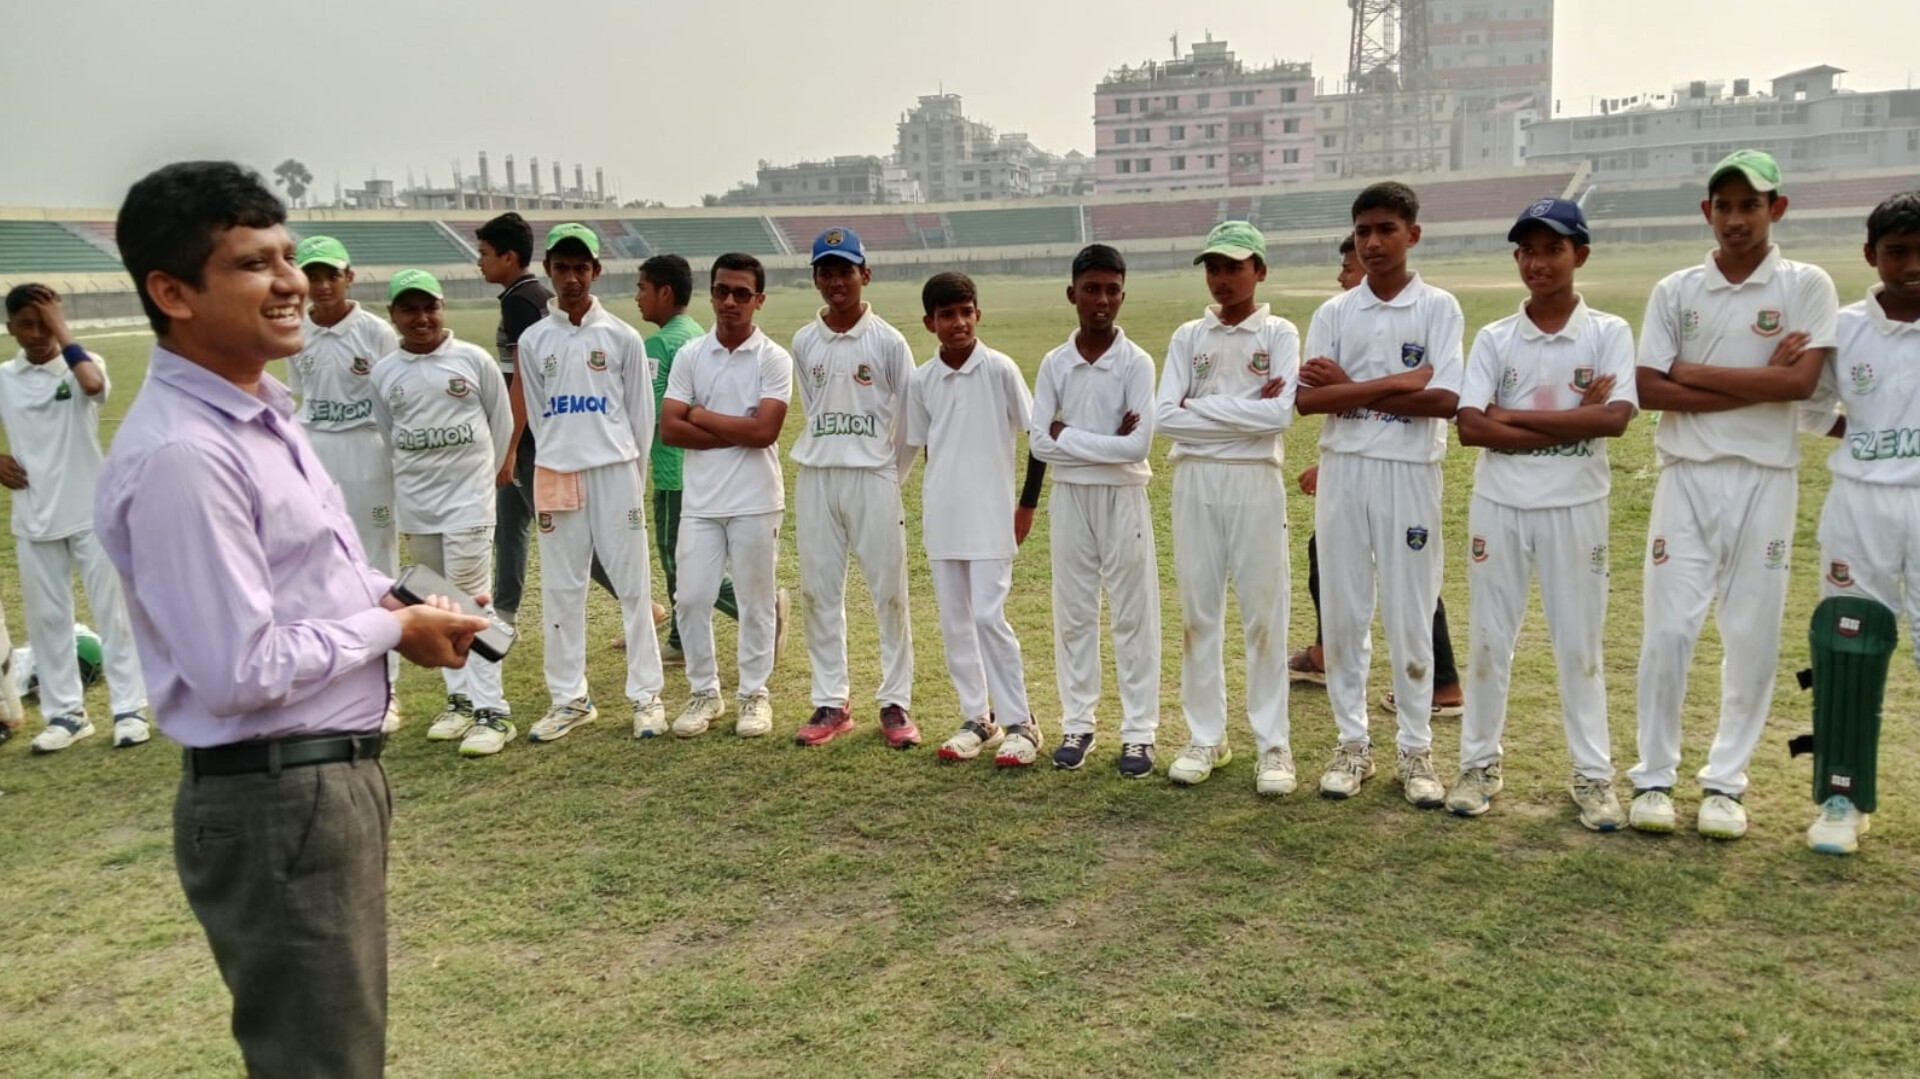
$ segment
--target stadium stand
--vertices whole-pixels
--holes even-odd
[[[774,254],[781,252],[780,241],[768,233],[763,217],[715,217],[711,218],[673,217],[640,219],[629,222],[630,227],[651,251],[676,253],[686,257],[709,257],[736,251],[759,255]]]
[[[0,266],[13,273],[109,273],[123,271],[123,266],[118,259],[54,221],[0,220]]]
[[[290,230],[298,237],[317,235],[331,236],[345,245],[357,266],[425,266],[467,263],[473,260],[468,252],[451,241],[434,221],[294,221],[289,223]],[[471,236],[470,229],[462,235]]]
[[[918,213],[909,216],[909,227],[919,239],[922,247],[928,249],[940,249],[952,246],[947,227],[938,213]]]
[[[1698,215],[1702,194],[1698,184],[1688,184],[1680,187],[1648,190],[1611,190],[1604,187],[1596,188],[1582,205],[1589,221],[1616,219],[1681,217]]]
[[[1362,185],[1357,185],[1352,188],[1298,193],[1262,195],[1255,198],[1251,214],[1252,223],[1264,231],[1316,231],[1351,228],[1351,206]]]
[[[1510,219],[1537,199],[1562,197],[1575,176],[1570,172],[1476,181],[1459,181],[1416,186],[1421,202],[1421,222],[1495,221]]]
[[[1868,210],[1895,194],[1920,188],[1920,178],[1891,176],[1812,182],[1798,185],[1789,174],[1782,189],[1790,197],[1790,208],[1796,211],[1838,209],[1853,209]]]
[[[841,226],[851,229],[859,235],[865,248],[880,251],[917,250],[925,246],[917,230],[911,226],[907,214],[850,214],[837,216],[779,217],[774,224],[783,231],[790,245],[796,252],[809,250],[814,237],[830,226]]]
[[[1221,219],[1221,199],[1152,202],[1089,206],[1090,240],[1111,243],[1142,239],[1205,236]]]
[[[110,220],[102,221],[66,222],[67,227],[78,231],[94,241],[95,245],[118,257],[118,251],[115,222]]]
[[[989,247],[1079,243],[1080,239],[1078,206],[1055,206],[1030,208],[950,211],[945,215],[954,247]]]

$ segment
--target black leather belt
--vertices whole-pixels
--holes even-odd
[[[197,776],[224,776],[265,772],[275,774],[284,769],[381,757],[386,735],[379,733],[357,735],[327,735],[236,744],[211,748],[187,749],[185,765],[190,774]]]

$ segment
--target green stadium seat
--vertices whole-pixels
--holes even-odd
[[[949,211],[945,216],[951,231],[952,246],[958,248],[1081,243],[1079,206],[1048,207]]]
[[[652,252],[678,254],[684,257],[710,257],[731,252],[765,255],[780,253],[779,243],[767,230],[761,217],[736,217],[688,218],[645,218],[628,221],[630,229],[641,237]]]
[[[474,257],[449,239],[436,223],[428,221],[294,221],[288,225],[297,237],[321,235],[336,238],[346,247],[356,266],[426,266],[470,263]]]
[[[46,273],[109,273],[122,271],[124,267],[118,258],[81,238],[56,222],[31,220],[0,220],[0,272],[12,275]]]

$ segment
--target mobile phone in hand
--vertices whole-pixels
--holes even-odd
[[[404,569],[391,590],[393,596],[408,605],[418,605],[437,595],[453,601],[463,613],[487,619],[490,625],[474,637],[472,651],[485,659],[497,663],[503,660],[515,638],[515,628],[481,607],[470,595],[452,585],[442,576],[424,565],[414,564]]]

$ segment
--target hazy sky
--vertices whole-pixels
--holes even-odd
[[[1169,55],[1169,36],[1226,38],[1244,60],[1310,60],[1332,89],[1344,67],[1350,16],[1345,0],[1112,0],[1072,3],[1043,0],[840,0],[828,4],[767,0],[676,3],[624,0],[554,4],[525,0],[326,0],[278,5],[222,0],[6,0],[0,7],[0,163],[0,204],[115,206],[130,181],[162,162],[193,157],[235,158],[265,171],[289,155],[308,164],[320,197],[369,177],[447,180],[456,157],[470,174],[484,148],[499,178],[505,156],[538,157],[550,184],[551,161],[604,167],[622,196],[685,205],[751,177],[759,157],[781,163],[848,153],[889,154],[900,113],[939,88],[963,95],[968,115],[1057,151],[1091,148],[1091,88],[1110,67]],[[1745,0],[1558,0],[1554,89],[1568,113],[1586,112],[1591,98],[1663,91],[1688,78],[1768,77],[1821,62],[1847,69],[1842,85],[1861,90],[1911,86],[1920,36],[1920,4],[1905,0]]]

